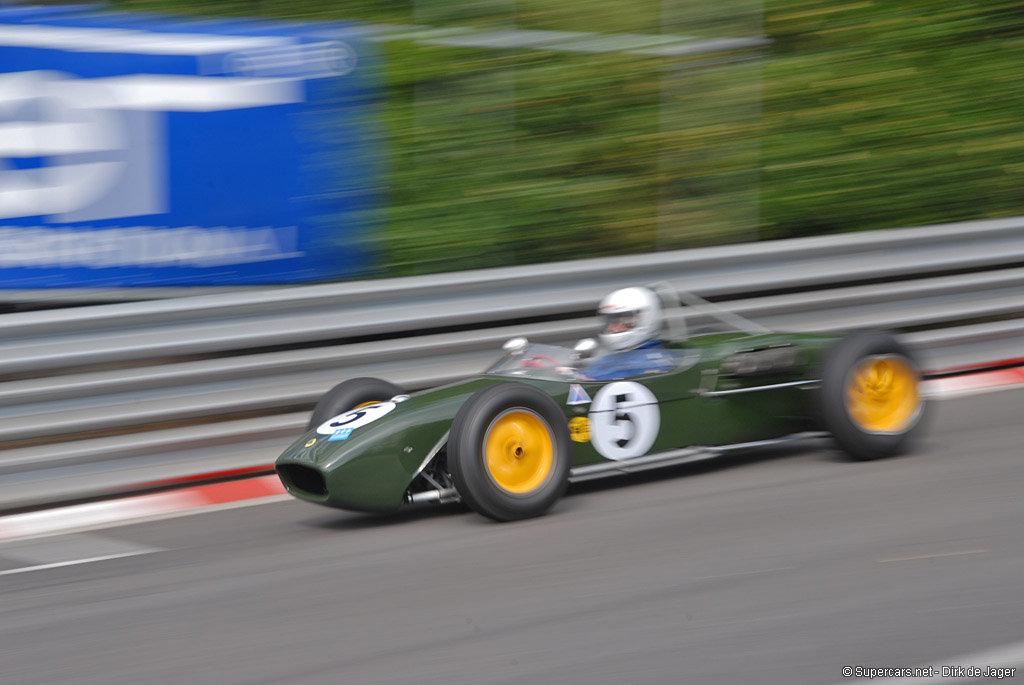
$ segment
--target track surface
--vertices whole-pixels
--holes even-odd
[[[1024,452],[1020,424],[1024,390],[1012,390],[933,404],[932,429],[915,455],[874,463],[845,463],[823,445],[736,455],[709,464],[576,486],[549,517],[515,524],[497,525],[458,508],[381,519],[328,510],[292,501],[0,545],[0,681],[5,685],[75,683],[102,685],[180,683],[214,684],[511,683],[693,683],[704,685],[839,683],[843,666],[894,667],[946,663],[947,658],[1024,640]]]

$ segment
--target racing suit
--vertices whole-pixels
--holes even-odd
[[[585,377],[591,380],[606,380],[669,371],[674,366],[672,358],[665,350],[660,340],[652,340],[633,349],[613,352],[596,359],[583,370]]]

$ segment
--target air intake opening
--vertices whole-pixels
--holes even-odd
[[[302,465],[294,464],[287,464],[277,466],[277,471],[287,487],[291,490],[315,496],[325,496],[327,492],[326,483],[322,473],[316,469]]]

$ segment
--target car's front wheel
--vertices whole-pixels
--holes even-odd
[[[495,520],[508,521],[542,515],[554,505],[566,488],[572,460],[572,445],[563,411],[547,394],[532,386],[520,383],[503,383],[485,388],[475,393],[461,407],[452,424],[448,447],[448,466],[453,481],[462,499],[474,510]]]
[[[307,430],[315,429],[329,419],[361,406],[383,402],[404,392],[401,388],[387,381],[378,378],[362,377],[347,380],[339,384],[323,395],[316,405],[307,426]]]

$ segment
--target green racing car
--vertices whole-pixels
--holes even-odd
[[[463,502],[486,517],[504,521],[540,516],[553,506],[571,482],[701,460],[741,448],[827,434],[854,460],[878,459],[904,451],[920,427],[926,403],[919,390],[920,371],[912,353],[889,332],[865,329],[842,335],[774,332],[720,309],[688,293],[658,293],[661,309],[672,310],[682,297],[693,310],[710,313],[737,330],[688,335],[680,326],[660,327],[646,355],[656,361],[650,369],[630,366],[597,376],[588,374],[604,357],[596,341],[587,338],[572,348],[513,339],[504,345],[504,355],[485,372],[445,386],[408,394],[388,381],[371,378],[350,378],[326,393],[316,405],[306,432],[277,459],[275,469],[288,492],[301,499],[340,509],[389,513],[409,504]],[[637,319],[629,313],[606,315],[624,329]],[[687,310],[680,307],[674,319],[684,322]]]

